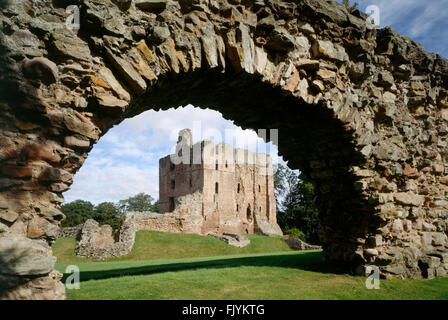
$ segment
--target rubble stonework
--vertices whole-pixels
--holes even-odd
[[[75,251],[77,256],[87,258],[94,260],[103,260],[114,257],[119,257],[130,253],[135,242],[136,232],[143,230],[152,230],[159,229],[168,232],[175,232],[180,233],[183,229],[177,226],[182,223],[182,219],[175,215],[171,214],[161,214],[149,212],[128,212],[124,222],[118,233],[118,239],[115,238],[109,225],[104,225],[100,227],[97,221],[91,219],[87,220],[81,227],[81,234]],[[219,235],[210,233],[208,235],[223,241],[230,245],[241,248],[251,244],[248,238],[241,235],[224,233]]]
[[[76,255],[95,260],[102,260],[113,257],[119,257],[130,253],[135,241],[136,232],[142,230],[155,230],[164,232],[201,234],[204,219],[200,212],[202,204],[202,193],[196,192],[179,198],[176,208],[173,212],[163,214],[150,212],[130,212],[126,213],[125,220],[119,230],[117,236],[113,235],[112,228],[108,225],[99,226],[98,222],[92,219],[87,220],[84,224],[73,228],[79,231],[78,236],[79,241],[76,248]],[[63,228],[59,235],[73,233],[72,228]]]
[[[291,249],[298,250],[318,250],[323,248],[320,246],[315,245],[311,245],[297,238],[288,237],[285,241]]]
[[[264,153],[257,153],[242,149],[234,149],[231,145],[224,143],[216,144],[206,140],[193,145],[192,140],[192,134],[189,129],[185,129],[180,132],[175,154],[167,156],[159,160],[159,193],[160,213],[167,213],[175,210],[180,202],[186,207],[185,196],[195,193],[200,193],[200,199],[194,199],[197,212],[192,213],[202,219],[200,234],[216,233],[220,234],[225,233],[241,234],[256,233],[267,235],[283,235],[276,219],[276,203],[274,193],[273,171],[271,157]],[[187,213],[181,212],[181,216],[188,220]]]
[[[83,224],[73,227],[68,227],[60,228],[59,232],[57,236],[58,239],[66,237],[67,238],[75,238],[78,240],[80,240],[82,228],[83,228]]]
[[[254,1],[202,0],[127,1],[79,0],[80,30],[67,28],[66,1],[40,1],[19,0],[1,3],[0,11],[0,237],[51,243],[58,236],[58,224],[65,218],[59,210],[63,197],[93,146],[113,125],[150,109],[161,110],[188,104],[217,110],[243,128],[279,128],[279,152],[293,169],[298,169],[315,184],[325,262],[339,264],[362,273],[366,265],[378,265],[383,277],[444,277],[447,271],[448,185],[448,61],[439,55],[426,52],[422,46],[388,28],[380,30],[366,28],[366,16],[358,11],[351,14],[334,1],[317,0],[289,1],[258,0]],[[1,266],[0,275],[7,288],[1,296],[7,298],[61,298],[59,277],[52,272],[39,275],[17,275],[5,272],[10,268]],[[40,255],[52,256],[48,245]],[[0,255],[3,259],[7,254],[2,248]],[[24,257],[32,254],[21,250]]]

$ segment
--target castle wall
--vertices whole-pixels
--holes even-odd
[[[175,199],[195,192],[203,188],[203,172],[201,164],[182,164],[172,165],[170,157],[169,155],[159,160],[159,193],[160,213],[173,212],[172,203],[170,203],[170,198]]]
[[[210,141],[203,141],[192,147],[190,132],[182,130],[175,153],[187,163],[172,165],[170,156],[160,159],[160,213],[172,212],[176,203],[187,195],[197,191],[202,194],[202,201],[199,214],[203,217],[201,234],[214,233],[271,233],[282,234],[279,226],[269,227],[270,222],[276,224],[276,211],[273,187],[272,164],[269,156],[241,149],[234,149],[231,145],[223,143],[216,145]],[[189,164],[194,159],[198,162],[197,153],[193,156],[193,148],[200,151],[200,163]]]

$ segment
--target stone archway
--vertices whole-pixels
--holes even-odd
[[[64,200],[61,194],[71,186],[73,176],[82,165],[93,145],[116,123],[150,109],[163,109],[188,104],[215,109],[244,128],[279,128],[279,151],[294,169],[300,169],[316,185],[325,260],[362,273],[366,265],[377,264],[385,277],[424,277],[445,276],[448,269],[447,241],[448,209],[448,152],[448,62],[437,55],[427,53],[421,46],[389,29],[379,31],[366,29],[365,16],[348,14],[342,5],[321,0],[286,1],[270,0],[247,1],[243,0],[52,0],[39,1],[19,0],[0,8],[2,32],[0,66],[0,256],[2,264],[0,275],[4,298],[64,298],[64,292],[49,246],[63,217],[58,208]],[[66,6],[73,3],[80,8],[80,30],[73,32],[65,26]]]

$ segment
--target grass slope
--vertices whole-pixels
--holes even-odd
[[[136,240],[132,250],[128,255],[121,257],[108,259],[107,261],[153,260],[166,259],[175,259],[196,257],[220,256],[224,255],[245,254],[292,251],[282,239],[281,237],[268,237],[257,235],[247,235],[251,241],[250,245],[243,248],[238,248],[230,246],[219,240],[209,236],[203,236],[192,234],[186,234],[168,233],[152,231],[139,231],[136,235]],[[58,263],[79,262],[86,262],[91,260],[77,257],[75,253],[76,241],[74,238],[62,238],[57,240],[53,246],[53,253],[58,259]]]
[[[68,299],[220,299],[393,299],[448,299],[448,279],[420,280],[381,280],[380,290],[368,290],[365,286],[365,278],[339,274],[327,273],[321,266],[322,257],[320,252],[288,252],[269,254],[260,254],[150,261],[124,261],[78,264],[81,270],[81,290],[67,290]],[[63,272],[67,265],[61,264],[56,267]]]

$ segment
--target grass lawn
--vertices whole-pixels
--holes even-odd
[[[328,299],[448,299],[448,279],[420,280],[382,280],[378,291],[365,289],[365,278],[327,272],[321,267],[322,256],[320,251],[297,252],[290,250],[280,238],[272,238],[250,235],[251,245],[242,249],[231,247],[216,239],[209,237],[142,231],[137,234],[136,244],[129,255],[104,262],[91,262],[86,259],[78,258],[74,255],[75,239],[59,239],[53,247],[54,253],[58,258],[57,270],[64,272],[69,264],[78,265],[81,271],[81,290],[66,290],[69,299],[199,299]]]
[[[238,248],[230,246],[219,240],[209,236],[203,236],[192,234],[167,233],[152,231],[139,231],[136,235],[136,240],[132,250],[128,255],[116,258],[107,259],[106,261],[152,260],[215,256],[241,254],[247,254],[273,252],[293,252],[283,240],[282,237],[268,237],[257,235],[246,235],[251,241],[250,245],[243,248]],[[87,262],[91,260],[77,257],[75,253],[76,241],[74,238],[62,238],[57,240],[53,246],[53,254],[58,258],[57,263],[80,262]]]
[[[416,299],[448,299],[448,279],[420,280],[381,280],[379,291],[365,289],[365,278],[339,274],[327,273],[321,269],[321,252],[289,252],[270,254],[260,254],[167,260],[101,262],[80,263],[81,277],[81,290],[66,290],[69,299],[178,299],[256,299]],[[67,264],[60,264],[56,267],[63,272]]]

